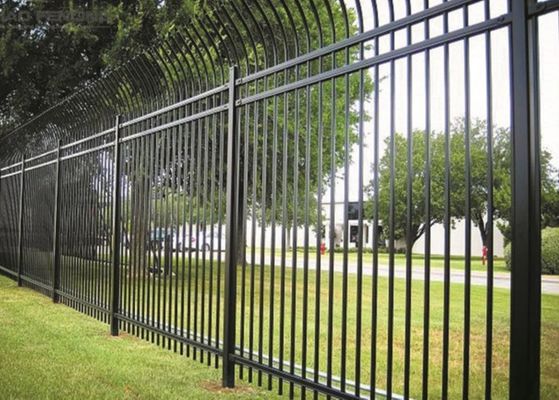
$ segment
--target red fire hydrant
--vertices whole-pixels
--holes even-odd
[[[321,255],[324,255],[326,251],[326,245],[323,241],[320,246],[320,251]]]

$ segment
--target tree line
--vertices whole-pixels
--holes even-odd
[[[371,181],[367,188],[369,199],[365,206],[367,216],[373,215],[377,211],[383,227],[383,234],[387,238],[393,234],[394,240],[407,241],[412,245],[424,234],[427,227],[443,223],[447,215],[452,226],[469,214],[484,246],[488,243],[489,226],[488,222],[490,199],[494,221],[507,243],[511,241],[511,206],[512,149],[510,128],[492,127],[489,133],[486,121],[476,119],[467,126],[463,117],[452,122],[449,133],[414,130],[410,136],[399,133],[385,139],[385,147],[378,166],[378,182]],[[551,153],[544,149],[540,152],[541,166],[541,209],[542,227],[559,226],[559,171],[552,163]],[[411,192],[411,219],[408,224],[408,192]],[[376,188],[378,188],[378,211],[374,201]],[[407,163],[411,147],[411,163]],[[411,177],[407,172],[411,164]],[[430,200],[427,208],[427,193]]]

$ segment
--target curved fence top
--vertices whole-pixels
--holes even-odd
[[[87,83],[69,97],[4,135],[0,149],[0,162],[4,165],[20,161],[22,156],[31,157],[54,148],[59,139],[63,145],[111,129],[116,115],[123,115],[123,122],[164,108],[226,84],[229,65],[239,65],[241,79],[251,77],[250,83],[268,85],[268,78],[283,73],[283,85],[288,79],[289,71],[295,68],[297,72],[310,67],[308,55],[315,53],[318,59],[322,49],[336,50],[335,45],[396,20],[393,1],[378,5],[376,1],[312,0],[211,0],[201,3],[196,14],[187,26],[182,27],[117,68],[105,71],[99,79]],[[410,0],[405,0],[399,8],[411,15]],[[379,7],[386,12],[385,22],[379,18]],[[346,50],[350,42],[339,50]]]

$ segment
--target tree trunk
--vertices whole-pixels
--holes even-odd
[[[487,246],[487,228],[482,216],[478,214],[476,224],[478,227],[483,246]]]

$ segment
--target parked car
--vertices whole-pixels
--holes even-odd
[[[199,249],[204,249],[207,251],[220,251],[224,252],[226,247],[226,241],[224,232],[220,235],[216,232],[210,232],[205,235],[205,237],[201,237],[202,240],[195,241]]]
[[[182,239],[183,241],[182,234],[179,232],[173,232],[173,235],[171,239],[172,247],[173,251],[181,251],[183,247],[182,244]]]
[[[173,251],[182,251],[187,249],[188,247],[187,246],[183,246],[183,238],[187,243],[189,239],[188,235],[184,235],[184,239],[182,234],[179,230],[179,232],[174,232],[172,238],[171,237]]]
[[[220,235],[216,232],[207,232],[205,236],[203,232],[199,232],[199,234],[190,236],[185,234],[184,245],[182,235],[173,234],[172,244],[173,242],[173,251],[179,251],[188,250],[193,251],[197,250],[214,251],[225,251],[225,244],[226,244],[224,232]]]
[[[172,240],[174,243],[174,238],[176,234],[176,230],[173,228],[156,228],[151,230],[149,236],[149,241],[148,245],[155,249],[159,248],[160,249],[164,249],[167,241]]]

